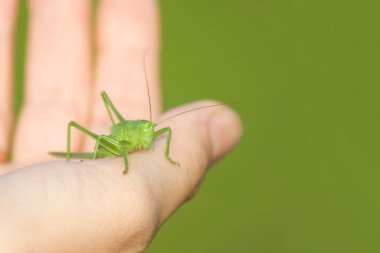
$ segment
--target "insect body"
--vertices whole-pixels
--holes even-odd
[[[109,135],[98,135],[72,121],[68,124],[67,141],[67,152],[50,152],[51,155],[61,157],[65,157],[68,162],[71,158],[88,159],[93,159],[93,160],[101,158],[122,156],[124,160],[124,174],[128,172],[128,162],[127,155],[136,151],[149,149],[152,145],[153,141],[160,136],[167,133],[165,155],[166,158],[171,164],[180,165],[169,157],[172,132],[171,127],[165,127],[155,132],[156,123],[152,122],[152,114],[149,87],[146,73],[145,62],[145,57],[147,52],[145,52],[143,63],[149,104],[150,120],[125,120],[113,104],[105,91],[101,92],[101,96],[105,105],[107,111],[112,123],[111,132]],[[95,147],[93,153],[71,153],[71,129],[72,127],[76,128],[82,132],[96,140]],[[224,105],[226,103],[221,103],[192,109],[174,115],[160,122],[162,122],[180,115],[193,111],[216,106]],[[115,115],[117,119],[116,123],[114,119]]]
[[[66,156],[67,161],[72,158],[91,158],[94,160],[100,158],[122,156],[124,160],[124,174],[128,172],[128,162],[127,155],[135,151],[146,150],[150,148],[154,140],[161,135],[167,133],[165,157],[170,162],[174,164],[179,165],[178,163],[173,161],[169,156],[172,131],[170,127],[163,128],[157,131],[154,130],[156,123],[146,120],[125,120],[115,107],[104,90],[101,95],[110,118],[112,122],[111,133],[108,135],[98,135],[86,129],[73,121],[68,124],[67,147],[67,152],[50,152],[52,155],[61,157]],[[71,127],[74,127],[96,140],[95,148],[93,153],[71,153],[70,149],[71,135]],[[119,122],[116,123],[113,117],[113,113]]]

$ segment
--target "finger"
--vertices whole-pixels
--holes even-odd
[[[11,106],[12,100],[11,102],[12,93],[11,95],[12,56],[13,35],[15,23],[16,0],[1,0],[0,3],[0,117],[1,121],[0,126],[0,163],[4,162],[6,161],[10,139],[10,134],[13,110]]]
[[[149,48],[146,61],[153,115],[157,116],[160,110],[159,88],[158,75],[158,17],[156,1],[152,0],[102,0],[100,4],[98,15],[98,35],[97,40],[98,50],[96,78],[97,90],[94,100],[93,120],[92,129],[99,132],[108,134],[110,122],[102,101],[99,94],[103,90],[107,92],[115,105],[127,119],[149,119],[149,102],[144,74],[143,63],[144,52]]]
[[[85,124],[89,92],[90,66],[90,45],[89,41],[90,1],[62,0],[32,0],[30,4],[30,27],[27,64],[26,85],[26,96],[23,110],[16,135],[14,157],[17,162],[42,159],[48,157],[47,152],[53,150],[63,150],[66,146],[66,128],[69,121],[74,120]],[[74,147],[78,145],[77,131],[75,131],[72,138]]]

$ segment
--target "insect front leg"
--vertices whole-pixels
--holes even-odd
[[[71,146],[71,127],[75,127],[76,128],[87,135],[95,139],[98,139],[99,136],[96,134],[86,129],[75,122],[74,121],[70,121],[68,125],[67,136],[67,145],[66,160],[70,160],[71,156],[71,150],[70,152]]]
[[[169,155],[170,151],[171,138],[172,132],[171,128],[170,127],[166,127],[159,130],[154,133],[154,137],[155,139],[159,136],[167,132],[166,147],[165,156],[167,160],[173,164],[180,166],[180,164],[172,160]]]

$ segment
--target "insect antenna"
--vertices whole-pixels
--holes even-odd
[[[149,104],[149,118],[150,120],[148,121],[152,121],[152,114],[151,101],[149,87],[147,75],[146,70],[146,57],[149,50],[149,48],[147,49],[146,50],[144,54],[143,61],[143,65],[144,73],[146,84],[148,96]]]
[[[194,111],[208,108],[213,107],[225,105],[228,105],[240,103],[243,101],[232,101],[234,102],[222,103],[216,104],[205,106],[200,107],[191,109],[183,112],[178,113],[167,118],[157,123],[157,124],[161,124],[163,122],[173,118],[181,115],[184,114]]]

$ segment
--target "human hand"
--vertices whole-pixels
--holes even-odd
[[[181,205],[194,195],[205,176],[208,167],[232,148],[240,134],[240,123],[235,113],[226,108],[215,108],[188,115],[180,119],[173,119],[171,126],[175,132],[173,136],[171,153],[172,157],[181,163],[179,167],[168,162],[164,156],[165,138],[157,139],[151,150],[134,153],[129,156],[130,169],[127,175],[123,175],[124,166],[122,158],[77,162],[53,162],[35,165],[0,176],[0,252],[142,252],[148,245],[165,220]],[[177,108],[180,112],[186,108]]]
[[[195,112],[168,122],[173,130],[171,157],[181,163],[181,168],[168,163],[164,156],[164,139],[158,139],[150,151],[133,153],[129,156],[130,168],[128,175],[123,176],[123,163],[120,158],[78,162],[51,162],[14,170],[15,166],[9,167],[13,172],[0,176],[0,252],[24,252],[28,251],[49,252],[140,252],[144,250],[165,220],[182,204],[194,194],[202,181],[209,166],[230,150],[238,140],[241,133],[241,124],[236,114],[224,107],[216,107]],[[61,150],[66,146],[66,129],[68,121],[86,122],[88,118],[87,111],[91,100],[94,100],[90,129],[98,133],[110,127],[108,117],[99,97],[99,90],[106,90],[120,111],[129,119],[146,118],[149,114],[142,65],[142,54],[147,47],[152,48],[148,63],[149,76],[154,114],[157,119],[160,104],[157,71],[157,54],[156,7],[153,1],[102,1],[99,11],[98,36],[99,52],[94,88],[90,83],[89,39],[85,36],[88,28],[89,6],[81,1],[42,1],[31,1],[32,13],[28,59],[26,103],[17,132],[14,154],[16,163],[31,163],[45,160],[46,151]],[[211,103],[205,102],[185,106],[162,117]],[[78,150],[89,145],[85,139],[74,144]],[[3,79],[0,83],[0,87],[3,91],[8,87]],[[10,117],[6,109],[3,115]],[[73,135],[73,141],[81,139]],[[89,91],[97,89],[94,94]]]

